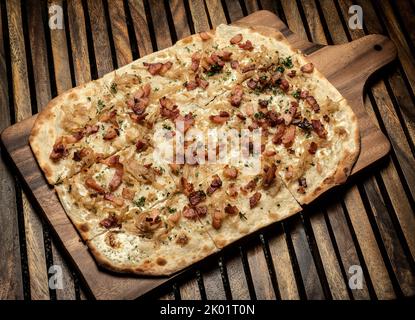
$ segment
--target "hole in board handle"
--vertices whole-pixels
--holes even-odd
[[[381,51],[383,48],[381,45],[377,44],[375,46],[374,44],[374,49],[377,51]]]

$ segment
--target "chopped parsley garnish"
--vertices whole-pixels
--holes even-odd
[[[212,76],[216,74],[217,73],[221,72],[221,71],[223,67],[224,66],[221,66],[217,64],[213,64],[210,68],[208,72],[207,73],[208,76]]]
[[[138,207],[143,207],[145,204],[146,198],[142,196],[142,198],[141,196],[138,200],[134,200],[133,203],[135,205]]]
[[[242,220],[247,220],[246,214],[242,212],[239,212],[239,218]]]
[[[282,65],[283,65],[287,68],[293,68],[292,58],[290,57],[285,58],[287,59],[283,59],[280,61]]]
[[[276,69],[276,71],[281,72],[279,73],[284,73],[285,69],[283,66],[278,66]]]
[[[111,85],[110,90],[111,88],[111,92],[115,94],[116,92],[117,94],[117,85],[114,81]]]
[[[176,208],[168,207],[167,208],[168,212],[171,214],[175,213],[177,210]]]
[[[155,92],[159,91],[159,88],[155,87],[157,88],[154,88],[154,90]]]
[[[300,90],[296,90],[298,91],[295,91],[292,95],[294,98],[299,99],[300,99],[300,92],[301,94]]]
[[[265,118],[265,114],[264,113],[260,111],[260,112],[255,113],[254,116],[256,119],[261,119]]]
[[[105,106],[104,102],[102,100],[98,100],[97,105],[97,112],[100,113]]]

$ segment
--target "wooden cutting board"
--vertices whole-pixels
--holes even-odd
[[[80,277],[95,298],[100,299],[134,299],[179,276],[185,276],[189,273],[182,272],[171,277],[143,277],[120,275],[108,272],[99,268],[65,213],[52,187],[48,185],[34,157],[28,144],[28,138],[35,119],[36,115],[4,130],[1,136],[2,148],[4,155],[9,158],[28,192],[34,206],[50,225],[58,241],[74,266],[79,272]],[[353,176],[359,171],[375,162],[387,154],[390,148],[389,142],[381,132],[371,121],[364,108],[363,97],[364,85],[371,74],[396,58],[396,50],[392,42],[382,35],[371,35],[346,44],[333,46],[324,46],[308,42],[301,39],[293,33],[273,13],[266,11],[259,11],[244,18],[236,23],[250,26],[263,25],[276,28],[281,31],[288,40],[294,47],[303,51],[316,66],[341,93],[347,98],[358,118],[360,129],[362,146],[360,155],[352,172]],[[206,263],[206,259],[198,263]]]

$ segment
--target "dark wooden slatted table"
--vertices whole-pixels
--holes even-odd
[[[267,9],[277,14],[294,32],[311,41],[326,44],[344,43],[372,33],[383,34],[393,39],[398,49],[400,59],[380,72],[367,87],[365,107],[372,119],[390,140],[392,147],[390,155],[372,167],[365,170],[354,179],[309,207],[301,214],[269,228],[242,246],[227,249],[216,259],[185,273],[174,283],[151,293],[151,297],[166,299],[366,299],[391,299],[415,295],[415,193],[415,111],[415,45],[415,1],[283,0],[278,1],[192,0],[185,1],[115,0],[25,0],[0,0],[0,130],[37,112],[53,97],[74,86],[98,77],[139,57],[172,45],[176,40],[193,33],[209,29],[221,23],[229,23],[260,9]],[[48,227],[41,221],[5,162],[0,160],[0,299],[82,299],[87,298],[74,270],[55,244]],[[57,4],[63,8],[64,29],[51,31],[48,26],[48,6]],[[353,4],[361,5],[364,15],[364,29],[348,29],[348,9]],[[48,271],[51,265],[62,265],[64,290],[51,290],[48,286]],[[362,289],[352,291],[349,286],[350,266],[362,266],[364,280]]]

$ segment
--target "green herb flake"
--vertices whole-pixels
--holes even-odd
[[[146,198],[142,196],[142,198],[141,196],[138,200],[134,200],[133,203],[135,205],[138,207],[143,207],[145,204]]]
[[[112,83],[110,88],[112,93],[115,94],[117,93],[117,83],[113,82]]]

